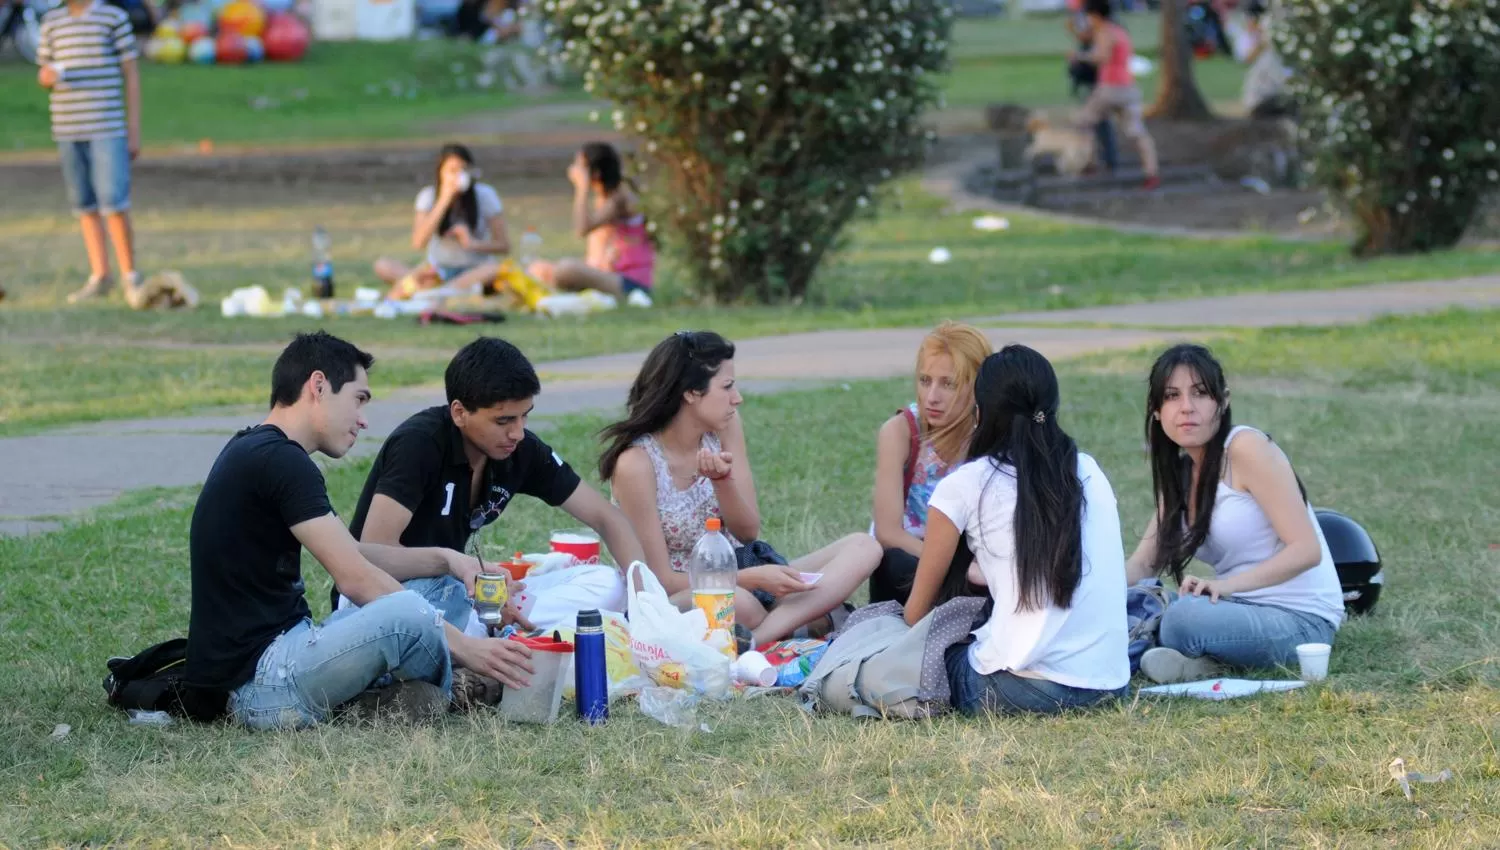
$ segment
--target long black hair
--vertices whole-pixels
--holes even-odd
[[[1025,345],[1009,345],[982,361],[974,388],[979,421],[970,445],[969,460],[986,459],[996,473],[1013,475],[1017,487],[1013,525],[1018,593],[1017,612],[1039,610],[1049,606],[1068,609],[1083,575],[1082,534],[1083,489],[1077,471],[1077,445],[1058,423],[1059,391],[1055,370],[1044,356]],[[963,584],[972,554],[955,558],[939,596],[950,599]],[[977,520],[972,527],[983,528]]]
[[[636,438],[659,431],[668,425],[681,409],[687,392],[705,392],[722,364],[734,357],[735,345],[713,331],[679,331],[656,345],[646,359],[628,394],[625,419],[607,426],[599,435],[609,444],[599,461],[600,479],[611,480],[619,458]]]
[[[1155,500],[1158,511],[1155,560],[1152,566],[1154,574],[1169,574],[1180,583],[1186,566],[1208,535],[1219,481],[1224,468],[1227,437],[1233,425],[1228,387],[1221,365],[1206,346],[1185,343],[1170,347],[1158,357],[1150,372],[1144,433],[1149,447]],[[1195,382],[1218,404],[1219,428],[1205,446],[1196,488],[1192,487],[1192,461],[1165,432],[1159,418],[1171,376],[1179,366],[1185,366],[1194,374]],[[1187,524],[1190,497],[1193,505],[1193,523]]]
[[[479,221],[479,211],[476,190],[478,182],[472,179],[469,187],[457,195],[448,208],[438,226],[438,236],[445,235],[455,224],[464,224],[473,236],[480,238],[481,234],[476,233]],[[470,167],[474,166],[475,160],[471,151],[464,144],[450,143],[442,146],[437,159],[434,192],[440,191],[442,183],[442,171],[443,165],[449,157],[457,157]]]

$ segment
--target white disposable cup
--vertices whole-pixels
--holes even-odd
[[[1302,680],[1308,682],[1322,681],[1327,677],[1331,646],[1325,643],[1307,643],[1296,646],[1296,650],[1299,660]]]
[[[773,686],[776,682],[777,672],[764,655],[758,651],[750,650],[740,655],[733,664],[732,673],[735,681],[743,684],[767,687]]]

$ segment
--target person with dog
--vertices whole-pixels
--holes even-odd
[[[980,364],[993,352],[988,338],[975,327],[946,321],[923,338],[917,357],[915,381],[916,402],[900,410],[883,424],[877,435],[875,482],[872,501],[873,533],[885,552],[869,582],[869,603],[907,600],[925,537],[929,500],[938,483],[965,459],[975,422],[973,387]]]
[[[309,456],[316,451],[335,459],[347,454],[366,425],[364,407],[372,397],[367,376],[374,359],[350,343],[321,331],[299,334],[278,357],[272,370],[271,411],[260,425],[236,433],[217,458],[197,499],[190,526],[191,602],[185,677],[190,713],[203,720],[225,714],[251,729],[299,728],[324,722],[352,701],[365,708],[418,720],[446,711],[449,705],[455,664],[510,686],[525,686],[532,671],[529,649],[513,641],[471,637],[446,624],[432,602],[401,586],[388,571],[401,560],[396,549],[358,545],[331,507],[323,476]],[[360,607],[333,613],[319,625],[312,621],[299,560],[304,547]]]
[[[1093,34],[1081,0],[1068,0],[1065,28],[1076,43],[1078,51],[1088,51],[1093,45]],[[1070,94],[1076,99],[1082,94],[1086,97],[1097,87],[1099,70],[1096,65],[1074,58],[1068,62],[1068,73],[1071,84]],[[1118,166],[1118,151],[1112,122],[1105,116],[1095,124],[1094,129],[1101,158],[1107,171],[1113,175]],[[1094,165],[1090,164],[1084,173],[1094,170]]]
[[[913,626],[948,599],[972,592],[972,584],[983,583],[991,601],[971,639],[952,645],[945,654],[953,707],[963,713],[1046,714],[1113,701],[1126,693],[1130,675],[1124,577],[1125,565],[1116,500],[1108,479],[1093,458],[1081,452],[1057,420],[1060,402],[1056,373],[1044,356],[1024,345],[1011,345],[984,359],[974,389],[979,417],[966,462],[939,482],[929,504],[927,533],[904,617]]]
[[[1093,45],[1088,49],[1070,53],[1070,61],[1082,61],[1098,68],[1098,82],[1078,113],[1077,120],[1082,130],[1089,130],[1112,115],[1120,122],[1122,132],[1136,144],[1145,176],[1143,188],[1150,190],[1160,187],[1159,166],[1154,142],[1144,123],[1142,94],[1130,69],[1133,47],[1128,31],[1113,18],[1111,0],[1085,0],[1084,6]]]
[[[349,528],[362,544],[398,548],[407,555],[389,571],[396,579],[419,588],[441,608],[444,617],[458,628],[483,633],[472,609],[473,582],[481,568],[480,557],[464,554],[474,534],[500,517],[516,494],[528,495],[561,509],[596,532],[621,568],[603,564],[585,564],[528,578],[523,587],[534,601],[525,611],[511,610],[523,625],[553,628],[570,624],[577,611],[592,608],[623,612],[626,597],[622,568],[644,556],[630,521],[572,469],[554,450],[525,426],[541,388],[534,368],[519,349],[500,338],[480,337],[462,348],[449,363],[445,376],[448,404],[416,412],[391,433],[377,455],[361,493]],[[333,598],[336,608],[359,602],[345,591],[348,601],[338,599],[339,585]]]
[[[1229,391],[1222,367],[1206,347],[1182,343],[1163,352],[1150,372],[1145,427],[1150,450],[1156,511],[1127,566],[1129,582],[1170,573],[1178,582],[1181,596],[1162,612],[1158,646],[1144,652],[1140,670],[1155,681],[1165,683],[1211,678],[1227,668],[1270,668],[1295,664],[1298,643],[1332,643],[1344,615],[1342,588],[1327,542],[1289,460],[1264,432],[1232,423]],[[1194,556],[1213,567],[1213,578],[1185,575],[1185,567]]]

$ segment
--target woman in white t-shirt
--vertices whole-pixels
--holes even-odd
[[[1159,645],[1142,655],[1141,671],[1157,682],[1193,681],[1218,675],[1223,667],[1268,668],[1293,665],[1298,643],[1331,643],[1343,617],[1342,591],[1329,548],[1287,456],[1261,431],[1231,423],[1230,395],[1221,365],[1203,345],[1181,344],[1168,349],[1155,362],[1149,380],[1146,424],[1157,510],[1127,568],[1130,582],[1168,573],[1180,583],[1181,597],[1165,610],[1160,624]],[[1183,574],[1187,564],[1194,556],[1212,566],[1215,575],[1208,579]]]
[[[439,152],[435,183],[422,189],[416,197],[411,244],[414,249],[426,249],[426,260],[414,269],[388,257],[377,260],[374,269],[377,276],[394,287],[392,296],[406,299],[417,292],[442,286],[456,293],[479,289],[494,283],[499,267],[497,256],[508,253],[509,247],[501,199],[492,185],[477,182],[474,156],[465,145],[447,144]]]
[[[1124,695],[1130,678],[1124,584],[1124,558],[1115,496],[1103,471],[1058,425],[1059,391],[1055,372],[1045,357],[1024,345],[1010,345],[983,361],[975,387],[978,421],[967,462],[940,481],[929,502],[927,534],[904,616],[911,625],[982,577],[993,603],[986,621],[972,633],[972,642],[951,646],[946,658],[954,708],[964,713],[1050,713],[1107,702]]]

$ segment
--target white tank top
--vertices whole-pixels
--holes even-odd
[[[1220,479],[1208,535],[1194,556],[1213,567],[1217,577],[1223,578],[1251,569],[1278,553],[1285,545],[1278,537],[1268,518],[1251,494],[1234,488]],[[1321,558],[1317,565],[1281,584],[1234,594],[1237,598],[1315,615],[1338,627],[1344,617],[1342,590],[1330,551],[1312,508],[1309,504],[1306,508],[1319,542]],[[1242,432],[1263,433],[1246,425],[1232,428],[1225,442],[1226,458],[1229,444]]]

